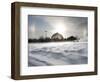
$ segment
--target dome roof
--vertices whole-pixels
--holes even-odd
[[[63,36],[61,34],[57,33],[56,33],[52,35],[51,39],[56,40],[63,40]]]

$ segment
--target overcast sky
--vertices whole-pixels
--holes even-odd
[[[45,37],[46,36],[46,32],[44,31],[47,31],[47,36],[49,37],[51,37],[53,34],[58,32],[58,33],[62,34],[64,38],[66,38],[70,36],[76,36],[80,38],[88,37],[87,36],[88,22],[88,18],[86,17],[72,17],[64,16],[66,17],[62,16],[63,17],[57,16],[42,16],[28,15],[28,32],[29,38],[38,38],[42,36],[43,37]]]

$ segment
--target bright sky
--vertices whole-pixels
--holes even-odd
[[[63,35],[64,38],[66,38],[70,36],[76,36],[80,38],[87,37],[88,33],[87,34],[88,24],[88,18],[86,17],[72,17],[64,16],[66,17],[62,16],[41,16],[35,15],[37,16],[33,15],[29,15],[28,18],[28,27],[29,33],[28,31],[29,35],[29,38],[38,38],[42,36],[43,37],[45,37],[46,36],[46,32],[48,37],[50,37],[55,33],[57,32]]]

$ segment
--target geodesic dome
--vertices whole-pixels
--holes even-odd
[[[56,33],[52,35],[51,39],[54,40],[63,40],[64,39],[62,35],[58,33]]]

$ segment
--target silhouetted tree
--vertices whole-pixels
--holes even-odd
[[[78,41],[78,38],[74,36],[71,36],[66,39],[68,41]]]
[[[45,39],[44,39],[42,35],[38,40],[40,42],[44,42]]]
[[[46,37],[45,40],[46,42],[50,42],[52,40],[48,37]]]

